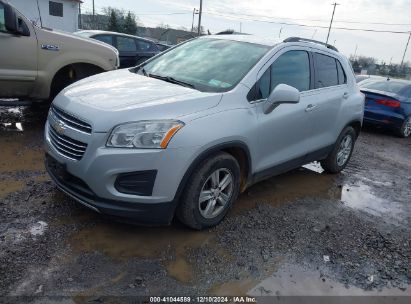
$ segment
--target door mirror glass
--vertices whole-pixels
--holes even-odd
[[[276,86],[267,99],[266,103],[264,105],[264,113],[267,114],[272,112],[275,108],[281,104],[295,104],[299,102],[300,98],[300,94],[299,90],[291,86],[284,84],[280,84]]]

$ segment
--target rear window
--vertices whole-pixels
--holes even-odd
[[[411,83],[407,83],[389,80],[386,80],[382,81],[374,81],[376,82],[368,81],[359,85],[362,88],[375,90],[392,93],[401,95],[402,90],[403,92],[407,87],[411,85]]]

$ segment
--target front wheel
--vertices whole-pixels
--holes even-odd
[[[356,138],[357,138],[355,130],[349,126],[342,131],[335,144],[332,151],[325,160],[321,161],[321,164],[324,170],[329,173],[339,173],[345,168],[349,161],[351,157],[353,151]]]
[[[240,168],[238,163],[234,157],[227,153],[222,152],[204,161],[195,171],[188,182],[177,210],[177,216],[181,222],[190,227],[199,230],[217,225],[225,216],[238,195],[240,186]]]
[[[411,134],[411,116],[410,116],[406,118],[402,126],[398,131],[398,135],[403,138],[406,138],[410,136]]]

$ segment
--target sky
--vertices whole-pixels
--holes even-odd
[[[316,39],[325,42],[333,8],[332,4],[334,0],[203,0],[203,7],[202,24],[206,30],[215,33],[229,28],[263,37],[269,36],[282,39],[293,36]],[[371,56],[387,63],[400,63],[402,59],[411,28],[411,0],[339,0],[336,8],[333,26],[329,39],[329,43],[334,45],[346,56],[355,55]],[[194,8],[199,8],[200,0],[95,0],[96,12],[101,12],[101,8],[111,6],[133,12],[144,26],[154,27],[162,23],[177,28],[185,27],[191,29]],[[406,33],[390,33],[343,30],[338,28],[368,29],[382,31],[404,32]],[[83,0],[82,11],[89,12],[92,8],[92,0]],[[411,41],[404,61],[411,61]],[[199,21],[195,15],[195,25]]]

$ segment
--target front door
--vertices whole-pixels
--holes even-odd
[[[4,4],[0,1],[0,77],[0,97],[22,97],[30,95],[37,77],[37,41],[33,26],[21,15],[17,13],[19,26],[29,36],[17,35],[13,34],[7,31],[5,27],[5,15]]]
[[[296,162],[303,161],[310,144],[311,130],[310,126],[309,113],[307,110],[314,101],[310,94],[310,89],[312,85],[311,79],[310,58],[309,53],[304,50],[284,50],[273,58],[269,67],[259,73],[261,76],[257,84],[257,96],[256,109],[258,117],[259,131],[259,144],[256,171],[269,175],[275,172],[277,167],[281,171],[285,171],[294,166]],[[282,104],[276,108],[269,114],[265,114],[263,111],[265,100],[271,92],[278,84],[285,84],[290,85],[298,89],[301,93],[301,97],[299,103],[295,104]]]

